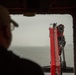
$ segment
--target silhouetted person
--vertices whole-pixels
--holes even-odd
[[[42,68],[37,64],[36,63],[31,61],[27,59],[22,58],[14,54],[10,51],[8,51],[8,49],[11,43],[12,38],[11,29],[11,22],[13,22],[13,24],[16,28],[17,27],[19,26],[12,20],[11,19],[9,15],[9,13],[7,9],[5,7],[1,6],[0,7],[0,75],[44,75]]]

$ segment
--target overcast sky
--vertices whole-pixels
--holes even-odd
[[[19,25],[19,28],[16,28],[13,32],[12,30],[13,36],[12,44],[10,45],[15,46],[49,46],[49,42],[50,44],[49,39],[49,27],[51,23],[57,23],[57,25],[62,24],[64,24],[65,28],[65,32],[64,33],[67,44],[73,44],[73,27],[72,29],[73,25],[73,20],[71,15],[65,15],[67,14],[63,15],[58,15],[52,14],[54,15],[50,14],[52,15],[45,14],[47,15],[37,15],[33,17],[28,17],[21,15],[11,15],[11,18],[16,21]]]

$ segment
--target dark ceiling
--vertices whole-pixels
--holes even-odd
[[[75,0],[0,0],[0,4],[6,7],[7,7],[11,14],[20,14],[28,12],[33,13],[31,12],[40,13],[48,13],[51,11],[49,10],[58,9],[76,9],[76,5]]]

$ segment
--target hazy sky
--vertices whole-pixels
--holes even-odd
[[[13,32],[12,30],[13,36],[12,46],[49,46],[49,42],[50,44],[49,39],[49,27],[51,23],[57,23],[57,25],[62,24],[64,24],[65,28],[65,32],[64,33],[67,44],[73,44],[73,27],[72,29],[73,25],[73,20],[71,15],[65,15],[67,14],[63,15],[57,15],[53,14],[49,15],[48,14],[44,15],[37,15],[33,17],[28,17],[21,15],[11,15],[11,18],[15,20],[19,25],[19,28],[16,28]]]

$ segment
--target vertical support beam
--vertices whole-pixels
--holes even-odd
[[[56,75],[60,75],[60,58],[58,45],[58,39],[57,28],[55,28],[54,31],[54,39],[55,43],[54,41],[55,47],[55,56],[56,68]]]
[[[51,70],[49,71],[51,71],[51,75],[60,75],[60,59],[58,45],[58,41],[57,28],[56,27],[54,28],[49,28],[50,34],[50,45],[51,59],[51,67],[50,65]]]
[[[51,71],[51,75],[56,75],[56,72],[55,67],[56,69],[55,63],[56,65],[55,60],[55,54],[54,41],[54,29],[53,28],[49,28],[50,36],[50,46],[51,58],[51,67],[50,65],[51,68],[50,73]]]
[[[76,12],[75,12],[71,14],[73,18],[73,39],[74,51],[74,75],[76,75]]]

